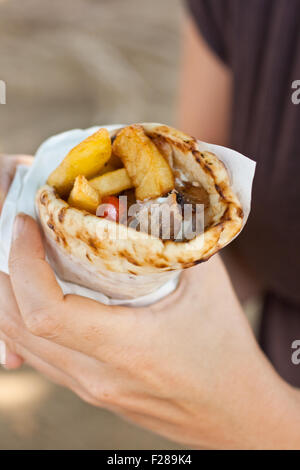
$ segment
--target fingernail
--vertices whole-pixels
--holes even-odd
[[[15,369],[21,367],[24,361],[22,357],[12,352],[7,348],[5,342],[1,340],[0,341],[0,363],[4,369],[10,370]]]
[[[25,223],[25,219],[26,215],[22,213],[21,213],[17,215],[14,222],[13,233],[13,240],[15,240],[20,236],[24,229]]]
[[[4,364],[2,364],[3,368],[7,370],[12,370],[20,368],[23,364],[23,362],[24,362],[22,358],[16,354],[12,353],[11,352],[7,350],[6,355],[6,360]]]
[[[4,341],[0,340],[0,364],[3,366],[7,365],[6,364],[7,352],[6,345]]]

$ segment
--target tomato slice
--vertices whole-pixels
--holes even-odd
[[[121,205],[119,199],[115,196],[105,196],[107,197],[103,197],[101,204],[98,208],[97,211],[97,216],[104,218],[105,218],[112,221],[119,222],[120,218],[120,216],[122,217],[124,210],[122,203]]]

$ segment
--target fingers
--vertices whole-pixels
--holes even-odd
[[[20,165],[31,166],[33,162],[34,158],[33,156],[19,154],[21,155],[2,155],[1,158],[2,168],[6,167],[6,172],[12,176],[14,175],[17,166]]]
[[[83,387],[73,378],[59,369],[52,365],[48,363],[39,357],[24,348],[20,347],[20,350],[26,359],[26,363],[32,367],[51,381],[58,385],[68,388],[76,394],[85,401],[92,405],[97,406],[96,400],[89,394],[88,390]]]
[[[23,357],[22,364],[19,364],[16,358],[21,358],[21,356],[12,353],[12,357],[8,357],[8,352],[6,359],[6,363],[3,367],[8,370],[12,370],[17,368],[25,362],[47,378],[48,379],[58,385],[66,387],[70,389],[86,402],[95,406],[98,405],[94,397],[91,396],[86,389],[81,386],[78,382],[67,374],[48,363],[21,345],[18,344],[14,346]],[[10,340],[1,333],[0,336],[8,342]]]
[[[95,358],[78,352],[79,348],[74,347],[75,351],[42,337],[38,337],[30,333],[25,326],[22,318],[18,312],[18,307],[13,294],[9,277],[0,272],[0,296],[4,301],[0,308],[0,338],[4,340],[14,352],[24,357],[25,361],[55,381],[70,388],[82,398],[92,404],[115,410],[120,396],[120,384],[114,368],[104,364]],[[86,336],[85,341],[89,340],[86,333],[89,328],[93,329],[93,325],[88,323],[81,332],[76,329],[73,339],[72,322],[72,310],[69,316],[63,314],[63,330],[58,336],[61,343],[67,343],[71,336],[72,345],[81,335]],[[85,300],[74,296],[73,298],[76,303],[72,308],[78,308],[78,300]],[[94,341],[93,346],[89,344],[90,356],[96,347]],[[90,338],[99,342],[99,335],[95,337]],[[64,334],[64,330],[71,329],[71,333]],[[52,312],[56,322],[59,316]],[[45,312],[40,312],[43,319]],[[39,319],[40,325],[44,321]],[[49,331],[45,336],[51,335]],[[37,310],[34,315],[39,314]],[[79,313],[84,313],[84,310]]]
[[[26,363],[42,374],[56,384],[66,387],[78,394],[83,394],[85,398],[88,395],[79,385],[75,380],[54,366],[46,362],[42,359],[24,348],[18,347],[23,354],[26,359]]]
[[[22,318],[18,312],[18,306],[16,302],[9,277],[0,272],[0,298],[5,299],[0,309],[0,332],[10,341],[11,349],[14,353],[21,353],[15,350],[15,346],[20,345],[50,364],[73,377],[84,377],[89,370],[94,366],[94,360],[84,356],[76,351],[72,351],[45,339],[33,335],[27,330]],[[102,372],[99,365],[98,374]]]
[[[20,368],[23,365],[24,361],[22,357],[12,352],[6,347],[6,353],[5,362],[6,363],[2,364],[5,369],[12,370]]]
[[[22,366],[24,361],[22,357],[16,353],[13,349],[10,349],[4,341],[5,351],[5,362],[6,363],[2,364],[4,368],[9,369],[16,369]],[[9,301],[10,292],[12,294],[8,276],[5,274],[0,272],[0,298],[2,299],[1,306],[2,310],[6,310],[6,306]],[[1,323],[1,310],[0,312],[0,325]],[[6,288],[8,282],[8,289]],[[1,326],[0,329],[1,332]]]
[[[93,357],[102,358],[101,354],[110,350],[110,354],[114,345],[120,350],[122,337],[129,338],[134,331],[134,316],[129,309],[105,306],[89,299],[77,296],[69,296],[65,298],[57,282],[52,269],[45,259],[45,254],[39,229],[37,223],[30,217],[22,214],[17,217],[14,230],[14,237],[10,254],[9,266],[12,286],[23,319],[28,329],[35,335],[50,339],[62,345]]]
[[[95,377],[94,382],[104,383],[107,374],[104,367],[101,363],[79,353],[65,348],[43,338],[35,337],[28,332],[18,312],[18,309],[11,286],[9,277],[0,272],[0,298],[5,299],[0,308],[0,339],[4,341],[7,347],[6,363],[5,367],[9,369],[15,368],[24,362],[21,355],[26,362],[59,384],[67,386],[78,393],[79,388],[81,390],[80,396],[86,400],[89,395],[89,403],[93,399],[95,404],[96,398],[89,393],[90,385]]]
[[[25,155],[21,154],[19,155],[12,155],[11,157],[17,166],[18,165],[23,165],[28,166],[32,165],[33,161],[34,161],[34,157],[30,155]]]
[[[44,371],[50,378],[63,385],[67,386],[73,390],[85,400],[95,405],[113,409],[112,400],[112,396],[115,396],[114,390],[115,386],[114,371],[109,370],[107,366],[98,360],[63,346],[47,339],[33,335],[27,330],[21,317],[18,312],[18,309],[11,286],[9,277],[0,272],[0,298],[6,299],[0,309],[0,336],[10,347],[14,352],[24,357],[25,361],[42,372]],[[61,335],[59,339],[61,340],[65,337]],[[61,380],[64,376],[64,382]]]
[[[21,164],[23,165],[30,166],[33,160],[33,157],[25,155],[12,155],[8,156],[3,154],[0,158],[1,167],[0,174],[0,213],[4,202],[8,192],[16,170],[17,166]]]

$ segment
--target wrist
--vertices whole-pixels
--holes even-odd
[[[251,421],[252,421],[250,447],[254,449],[267,450],[300,450],[300,391],[292,387],[281,379],[273,369],[268,364],[269,372],[263,376],[261,385],[258,391],[257,402],[251,411],[252,416]]]

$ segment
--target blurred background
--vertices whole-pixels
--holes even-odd
[[[34,153],[43,140],[53,134],[76,127],[85,128],[94,125],[148,121],[154,121],[175,124],[175,97],[178,77],[181,6],[181,0],[0,0],[0,79],[7,83],[7,105],[0,105],[0,152],[15,153]],[[130,425],[109,413],[92,407],[82,402],[70,392],[52,384],[29,368],[24,367],[18,372],[7,372],[2,368],[0,372],[0,449],[177,449],[177,445]]]
[[[0,151],[33,153],[44,139],[55,133],[77,127],[82,128],[97,124],[158,120],[168,123],[174,120],[174,96],[176,87],[179,49],[181,0],[63,0],[0,0],[0,78],[7,82],[7,105],[0,108]]]

